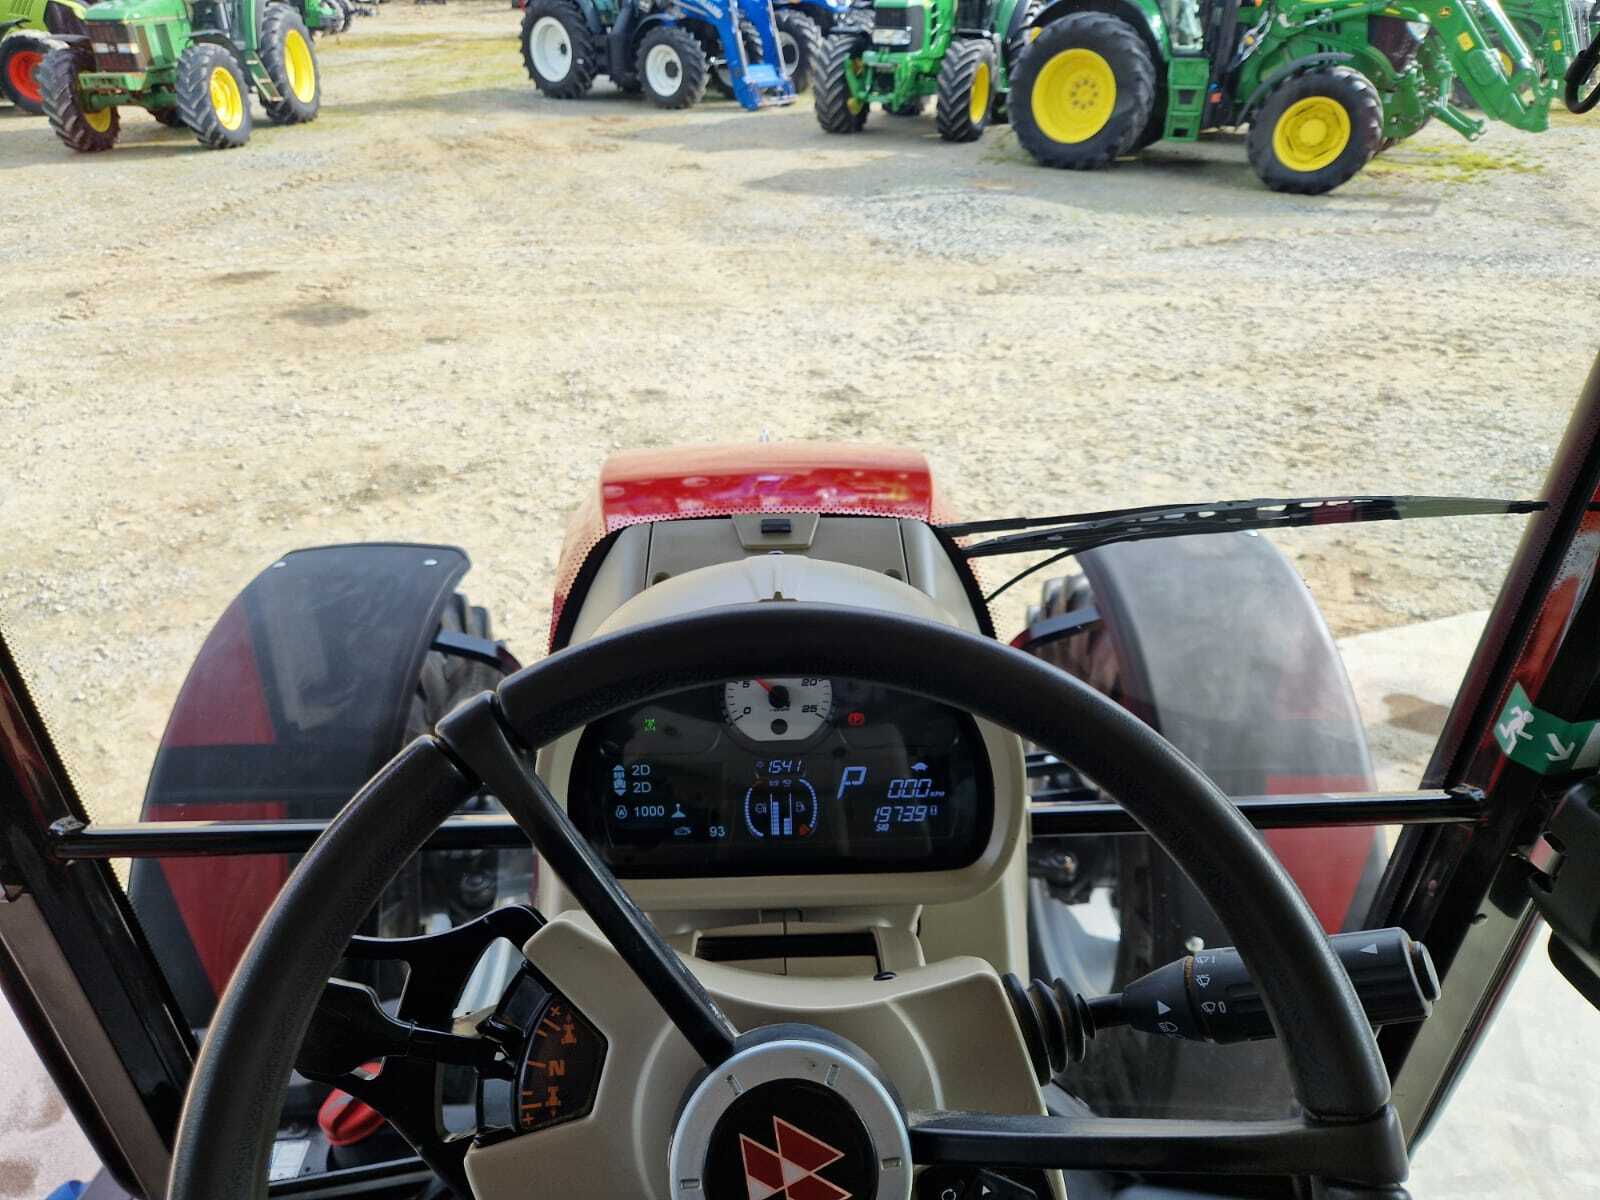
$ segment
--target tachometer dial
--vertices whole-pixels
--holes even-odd
[[[749,740],[762,742],[803,740],[818,732],[830,719],[833,703],[831,682],[824,678],[772,678],[730,681],[724,687],[724,712],[729,723]]]

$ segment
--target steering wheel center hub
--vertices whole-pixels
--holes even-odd
[[[912,1169],[907,1124],[898,1099],[869,1058],[841,1038],[805,1027],[780,1027],[754,1032],[728,1060],[699,1078],[686,1099],[671,1144],[669,1166],[673,1200],[907,1200],[911,1193]]]

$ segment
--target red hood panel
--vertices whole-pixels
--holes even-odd
[[[711,445],[619,452],[604,461],[596,488],[575,513],[566,536],[558,568],[551,626],[552,641],[571,587],[593,548],[606,536],[632,524],[758,512],[799,512],[906,518],[933,522],[936,509],[930,468],[922,453],[895,447],[821,442],[785,442],[752,444]]]

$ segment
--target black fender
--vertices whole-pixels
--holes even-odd
[[[1053,0],[1042,8],[1031,23],[1031,27],[1042,28],[1050,23],[1077,12],[1100,12],[1121,18],[1137,31],[1150,50],[1158,75],[1157,88],[1165,87],[1165,66],[1167,55],[1164,45],[1165,31],[1152,29],[1148,15],[1134,5],[1116,0]],[[1018,4],[1018,12],[1024,12],[1026,4]]]
[[[1354,55],[1343,52],[1328,52],[1304,56],[1295,60],[1264,77],[1237,112],[1235,119],[1236,124],[1246,124],[1260,102],[1265,99],[1278,84],[1290,77],[1322,66],[1345,65],[1354,61]]]
[[[403,744],[409,706],[444,610],[471,561],[456,547],[373,543],[295,550],[261,572],[231,603],[206,638],[174,705],[148,780],[141,820],[327,819]],[[129,895],[159,962],[192,1026],[203,1027],[239,955],[291,868],[286,855],[235,858],[141,859],[130,870]]]
[[[245,74],[247,83],[254,82],[247,66],[247,58],[243,47],[226,31],[215,28],[196,29],[190,36],[190,42],[216,45],[230,52],[238,62]]]

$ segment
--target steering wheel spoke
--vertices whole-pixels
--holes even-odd
[[[520,1043],[497,1040],[491,1021],[480,1023],[478,1037],[452,1030],[454,1010],[475,968],[490,945],[502,937],[519,948],[545,924],[543,916],[528,906],[514,905],[492,911],[475,920],[437,934],[406,938],[353,937],[345,952],[346,960],[405,963],[408,971],[392,1015],[383,1008],[373,988],[335,977],[328,982],[297,1055],[296,1067],[305,1077],[330,1085],[377,1111],[463,1200],[472,1196],[462,1165],[473,1131],[452,1134],[446,1128],[440,1105],[440,1074],[445,1066],[468,1066],[483,1078],[510,1078]]]
[[[1387,1106],[1373,1117],[1361,1122],[1321,1123],[1295,1118],[1272,1121],[1224,1121],[955,1113],[912,1114],[909,1129],[913,1159],[919,1165],[1144,1172],[1170,1171],[1177,1162],[1185,1174],[1279,1175],[1309,1174],[1349,1184],[1356,1195],[1367,1185],[1386,1196],[1393,1195],[1393,1181],[1406,1175],[1406,1149],[1397,1115]]]
[[[613,874],[577,830],[563,808],[509,740],[491,695],[485,693],[450,714],[438,727],[438,737],[465,766],[494,793],[512,817],[527,832],[544,861],[550,865],[707,1066],[714,1067],[731,1056],[738,1033],[701,984],[624,891]]]

